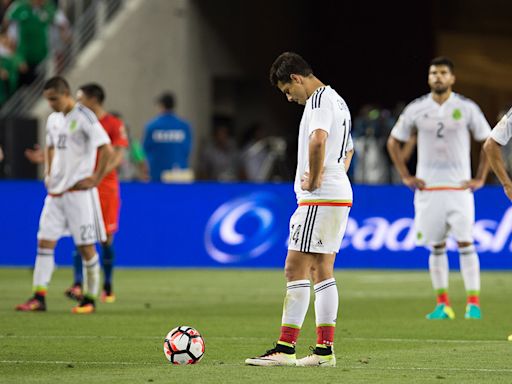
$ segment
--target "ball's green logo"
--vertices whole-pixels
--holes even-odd
[[[417,237],[418,242],[420,240],[422,240],[423,236],[422,232],[418,231],[416,235]]]
[[[462,118],[462,114],[459,108],[453,110],[452,116],[454,120],[460,120]]]

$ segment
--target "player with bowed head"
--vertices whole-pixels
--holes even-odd
[[[96,186],[104,176],[113,151],[108,136],[92,111],[75,101],[71,95],[69,85],[64,78],[58,76],[50,79],[44,85],[44,95],[54,112],[48,118],[46,128],[45,173],[45,184],[48,192],[39,222],[37,255],[33,275],[33,296],[26,302],[15,307],[19,311],[46,311],[45,297],[54,269],[54,250],[58,240],[65,235],[71,235],[83,259],[84,277],[84,296],[71,312],[79,314],[95,312],[95,302],[99,289],[99,258],[95,248],[95,243],[106,240],[105,230]],[[95,169],[96,157],[99,161]]]
[[[247,359],[245,364],[261,366],[336,366],[336,361],[333,348],[339,298],[334,273],[334,262],[344,234],[352,201],[352,191],[347,172],[353,152],[353,146],[350,134],[351,118],[348,106],[335,90],[318,79],[307,62],[296,53],[284,52],[274,62],[270,70],[270,82],[284,94],[288,101],[304,105],[304,110],[299,128],[298,159],[294,188],[299,206],[290,219],[290,233],[288,251],[285,264],[287,287],[282,316],[280,336],[275,347],[260,356]],[[311,279],[314,285],[317,342],[312,354],[301,359],[296,358],[295,347],[310,301]]]

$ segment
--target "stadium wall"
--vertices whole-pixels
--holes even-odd
[[[225,184],[199,183],[184,185],[127,183],[122,185],[121,229],[115,240],[117,265],[124,267],[202,267],[281,268],[284,264],[288,231],[288,221],[296,206],[292,184]],[[389,186],[354,186],[355,199],[346,234],[336,264],[337,268],[363,268],[426,269],[428,265],[428,250],[414,246],[412,192],[405,187]],[[32,266],[35,258],[38,220],[45,196],[44,185],[40,182],[6,182],[0,183],[0,239],[2,246],[0,253],[0,266]],[[487,187],[476,193],[476,222],[474,234],[483,269],[512,269],[512,208],[499,187]],[[72,241],[68,238],[60,240],[56,253],[57,265],[71,265]],[[448,243],[451,268],[459,268],[455,244],[451,239]]]

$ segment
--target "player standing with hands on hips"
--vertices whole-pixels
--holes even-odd
[[[288,100],[305,106],[299,129],[298,160],[294,188],[299,206],[290,220],[290,233],[288,251],[285,264],[285,274],[287,281],[287,289],[283,310],[280,336],[275,347],[258,357],[246,359],[246,364],[261,366],[316,366],[331,367],[336,365],[333,347],[339,297],[334,274],[335,257],[340,248],[352,202],[352,188],[346,173],[353,153],[353,144],[350,136],[351,116],[345,101],[331,88],[315,77],[308,63],[299,55],[286,51],[274,61],[270,71],[270,83],[282,91]],[[295,346],[310,303],[311,279],[314,285],[317,342],[312,354],[301,359],[296,359]]]
[[[54,269],[54,250],[59,238],[70,233],[82,256],[85,281],[83,299],[73,308],[72,313],[91,313],[95,311],[95,300],[98,294],[100,278],[99,259],[95,246],[96,242],[104,242],[106,238],[98,195],[96,187],[106,173],[107,167],[113,152],[108,136],[93,112],[73,99],[67,81],[61,77],[53,77],[44,84],[44,96],[48,101],[50,106],[55,112],[49,116],[46,129],[45,182],[48,192],[41,215],[39,225],[37,254],[33,276],[33,297],[15,308],[19,311],[46,311],[45,295]],[[95,163],[98,156],[98,162],[95,170]]]
[[[480,268],[479,259],[473,244],[474,206],[473,192],[483,186],[489,170],[488,162],[483,150],[480,154],[480,160],[475,178],[471,178],[470,133],[477,142],[482,142],[490,135],[490,126],[476,103],[452,91],[455,80],[453,63],[448,58],[440,57],[431,61],[428,74],[428,83],[432,92],[413,101],[405,108],[391,132],[387,145],[390,156],[400,175],[404,184],[415,190],[414,204],[415,210],[415,226],[417,233],[417,244],[432,247],[429,259],[429,269],[433,287],[437,295],[437,304],[433,312],[426,315],[426,319],[453,319],[455,315],[450,303],[448,295],[449,266],[446,251],[446,242],[449,232],[453,235],[458,245],[460,257],[460,268],[467,295],[465,319],[481,319],[481,313],[479,300],[480,286]],[[413,131],[417,131],[418,158],[416,176],[410,175],[400,149],[400,144],[408,141]]]
[[[484,149],[488,157],[491,166],[503,187],[505,195],[512,201],[512,181],[508,175],[502,153],[502,146],[506,146],[512,137],[512,108],[507,113],[492,130],[491,135],[486,141],[484,145]],[[512,334],[508,336],[508,340],[512,342]]]

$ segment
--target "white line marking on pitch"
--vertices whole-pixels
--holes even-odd
[[[510,343],[506,340],[471,340],[449,339],[425,339],[391,338],[377,338],[355,337],[342,337],[342,341],[369,341],[374,342],[419,343],[440,343],[451,344],[455,343],[466,344],[503,344]],[[132,339],[145,340],[163,340],[163,337],[151,336],[123,336],[101,335],[0,335],[0,339],[86,339],[97,340],[101,339],[124,340]],[[269,338],[261,337],[234,337],[212,336],[207,339],[230,340],[266,340]]]
[[[453,368],[445,367],[447,368],[437,367],[380,367],[358,366],[346,366],[341,368],[362,370],[385,371],[387,370],[392,371],[423,371],[442,372],[446,371],[453,372],[494,372],[507,373],[512,372],[512,369],[502,368],[497,368],[493,369],[487,368]],[[80,361],[38,361],[16,360],[0,360],[0,364],[61,364],[84,365],[130,365],[134,366],[141,365],[163,365],[163,363],[139,362],[110,362]],[[241,364],[223,364],[226,366],[237,366]]]

